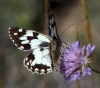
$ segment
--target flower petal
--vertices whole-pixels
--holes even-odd
[[[82,77],[80,76],[85,76],[86,74],[91,75],[91,68],[85,66],[88,65],[86,64],[91,62],[89,61],[88,63],[87,57],[88,59],[88,57],[95,48],[95,44],[94,46],[91,46],[91,44],[88,44],[86,48],[84,47],[86,46],[82,47],[80,45],[80,41],[78,41],[74,43],[73,42],[72,47],[67,47],[61,54],[61,60],[60,67],[60,71],[64,76],[64,77],[67,82],[67,84],[69,84],[73,81],[77,79],[76,78],[80,79]],[[85,52],[86,50],[86,54]]]
[[[95,45],[91,47],[91,53],[95,48],[96,46]]]

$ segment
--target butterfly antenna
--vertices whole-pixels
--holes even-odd
[[[73,24],[69,25],[59,36],[59,37],[71,26],[75,24]]]

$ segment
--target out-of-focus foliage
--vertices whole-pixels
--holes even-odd
[[[8,35],[8,28],[11,26],[16,26],[25,28],[29,28],[38,31],[43,32],[44,20],[44,1],[42,0],[0,0],[0,88],[42,88],[43,86],[43,76],[38,76],[37,74],[33,74],[26,69],[23,65],[23,61],[24,57],[30,52],[24,52],[17,49],[14,45],[10,39]],[[74,26],[72,26],[66,30],[66,31],[61,37],[62,41],[66,42],[69,45],[75,41],[74,39],[75,39],[73,34],[78,28],[79,33],[78,37],[79,37],[82,46],[83,45],[85,44],[84,33],[83,27],[82,14],[81,3],[75,0],[50,0],[52,1],[51,3],[55,17],[59,34],[66,28],[71,24],[74,24]],[[100,25],[100,9],[99,11],[100,5],[100,0],[87,0],[88,7],[89,13],[89,17],[91,29],[93,45],[95,44],[96,46],[96,48],[94,52],[94,67],[100,69],[100,63],[100,57],[99,53],[100,51],[99,46],[100,48],[100,29],[99,31]],[[61,76],[59,72],[55,72],[54,70],[54,72],[47,75],[46,76],[46,88],[71,88],[75,87],[76,83],[77,82],[74,82],[69,85],[67,85],[65,80],[64,80],[62,74]],[[94,80],[90,80],[92,79],[91,77],[93,76],[87,76],[81,79],[80,81],[80,85],[85,88],[93,88],[92,85],[93,84],[94,84],[94,88],[98,88],[98,87],[100,83],[100,75],[96,74],[94,74]]]

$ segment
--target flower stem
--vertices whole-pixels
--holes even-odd
[[[91,39],[90,24],[88,16],[88,10],[86,2],[86,0],[81,0],[82,5],[83,15],[84,27],[86,35],[86,41],[87,43],[91,43],[92,42]]]

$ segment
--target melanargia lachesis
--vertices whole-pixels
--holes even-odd
[[[60,56],[60,49],[63,44],[60,39],[58,35],[55,21],[54,16],[49,6],[48,7],[48,22],[49,36],[43,34],[36,31],[31,30],[24,28],[14,27],[10,27],[8,31],[10,37],[13,42],[18,48],[19,49],[23,51],[31,51],[24,59],[24,66],[33,73],[42,74],[48,74],[50,71],[51,73],[54,67],[55,62],[56,63]]]

